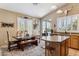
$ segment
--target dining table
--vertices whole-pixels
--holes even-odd
[[[22,41],[31,39],[33,36],[26,36],[24,37],[20,36],[14,36],[12,37],[18,41]]]
[[[25,47],[30,44],[31,45],[36,45],[37,47],[38,43],[38,40],[34,37],[36,36],[23,36],[25,37],[19,36],[13,36],[13,38],[17,40],[17,42],[19,49],[22,49],[20,50],[24,51],[24,47]]]

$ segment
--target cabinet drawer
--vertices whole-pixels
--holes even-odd
[[[78,38],[76,39],[71,39],[71,43],[70,44],[72,48],[74,48],[79,49],[79,47],[78,43],[79,45],[78,40],[79,42]]]
[[[79,38],[78,36],[71,36],[71,38]]]

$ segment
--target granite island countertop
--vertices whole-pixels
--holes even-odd
[[[62,36],[58,35],[54,35],[52,36],[42,36],[42,40],[52,42],[61,42],[65,40],[71,36]]]

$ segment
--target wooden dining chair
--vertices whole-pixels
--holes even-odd
[[[10,51],[15,48],[18,48],[18,43],[17,45],[18,41],[10,41],[9,38],[9,34],[7,30],[7,34],[8,44],[8,50]]]

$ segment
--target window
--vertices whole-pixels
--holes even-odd
[[[17,21],[18,31],[26,31],[31,35],[32,35],[33,29],[33,23],[31,19],[25,19],[21,17],[19,17]]]
[[[25,31],[26,29],[26,19],[22,18],[23,17],[18,17],[17,22],[18,31]]]
[[[61,17],[57,19],[57,31],[79,31],[79,15],[77,14],[78,15],[74,15],[63,17]]]
[[[32,19],[27,19],[20,17],[18,17],[17,21],[17,25],[18,31],[26,31],[31,35],[38,35],[40,32],[40,22],[37,18],[36,20],[37,20],[36,24],[37,22],[36,26],[37,25],[35,29],[34,26],[34,22],[36,22]]]
[[[42,23],[42,33],[46,32],[45,31],[50,33],[51,31],[51,21],[43,20]]]

